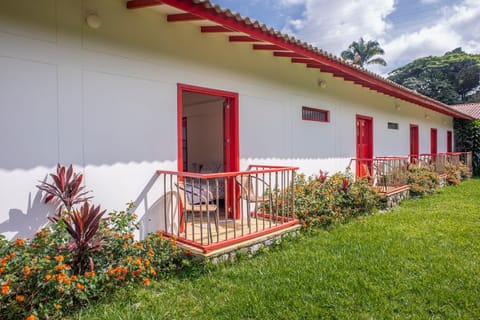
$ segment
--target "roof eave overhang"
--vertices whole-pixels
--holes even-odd
[[[320,50],[288,36],[276,33],[257,22],[253,22],[249,19],[242,19],[228,10],[222,10],[219,6],[213,5],[208,1],[196,0],[131,0],[127,2],[127,9],[135,9],[163,5],[167,5],[183,11],[200,19],[212,22],[234,32],[243,33],[254,39],[271,45],[275,48],[294,53],[299,57],[315,62],[320,71],[329,73],[365,87],[395,98],[419,105],[425,108],[456,118],[473,119],[472,117],[457,111],[433,99],[421,95],[372,73],[366,70],[349,65]]]

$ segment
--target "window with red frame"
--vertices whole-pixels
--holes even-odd
[[[330,122],[329,111],[325,110],[307,107],[303,106],[305,107],[302,107],[302,120],[312,121],[323,122]]]

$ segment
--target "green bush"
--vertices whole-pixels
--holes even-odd
[[[297,176],[294,187],[295,202],[295,211],[303,226],[310,230],[316,226],[321,226],[326,227],[332,224],[345,222],[350,218],[369,213],[379,204],[381,197],[374,188],[371,187],[366,179],[354,180],[350,172],[344,173],[336,173],[328,178],[322,175],[318,178],[301,175]]]
[[[472,151],[472,156],[473,174],[480,177],[480,120],[476,120],[454,119],[455,148],[456,151]]]
[[[133,232],[136,228],[135,223],[136,216],[128,210],[109,213],[109,219],[102,221],[101,231],[105,244],[102,250],[92,254],[93,268],[81,274],[75,274],[73,265],[75,258],[73,251],[62,249],[68,239],[68,234],[61,224],[54,224],[36,233],[32,240],[19,238],[14,241],[4,241],[0,239],[0,319],[15,319],[60,318],[73,308],[78,308],[114,290],[118,287],[134,283],[149,285],[151,279],[158,279],[167,272],[177,270],[183,266],[186,258],[185,253],[177,247],[175,239],[165,239],[161,233],[148,235],[146,239],[141,241],[134,240]]]
[[[410,186],[410,196],[422,196],[435,193],[438,189],[439,185],[439,177],[432,166],[426,166],[410,165],[408,169],[408,183]]]

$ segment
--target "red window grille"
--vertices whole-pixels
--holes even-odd
[[[302,107],[302,120],[312,121],[323,122],[330,122],[329,111],[325,110],[312,108],[303,106],[305,107]]]

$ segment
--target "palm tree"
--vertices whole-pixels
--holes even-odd
[[[378,55],[382,55],[386,52],[382,49],[379,44],[378,41],[370,40],[366,43],[362,36],[357,43],[356,41],[351,43],[347,50],[346,50],[341,53],[341,57],[346,61],[350,61],[354,64],[358,65],[362,67],[366,64],[379,64],[385,66],[387,65],[386,61],[382,58],[378,57],[374,58],[373,57]]]

